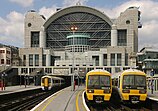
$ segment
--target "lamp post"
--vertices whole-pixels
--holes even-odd
[[[74,36],[75,30],[76,32],[78,28],[76,26],[72,26],[71,29],[71,30],[73,33],[73,49],[72,47],[73,51],[72,49],[73,55],[73,59],[72,72],[72,82],[71,80],[72,86],[72,91],[76,90],[75,89],[75,88],[74,84],[75,86],[74,81]]]

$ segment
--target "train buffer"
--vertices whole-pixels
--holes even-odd
[[[85,86],[80,86],[78,87],[77,85],[75,91],[72,91],[72,87],[71,86],[66,88],[65,88],[59,91],[47,98],[32,109],[30,110],[33,111],[86,111],[86,110],[85,106],[83,102],[82,95],[85,89]]]

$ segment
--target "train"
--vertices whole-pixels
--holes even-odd
[[[147,77],[145,73],[139,70],[135,69],[128,69],[120,73],[117,73],[117,76],[113,77],[112,78],[113,82],[112,80],[113,86],[115,86],[117,89],[121,100],[119,101],[122,102],[126,104],[142,103],[145,102],[145,101],[147,97]]]
[[[91,103],[104,103],[110,101],[110,99],[112,91],[112,81],[110,72],[106,71],[107,70],[103,70],[95,69],[97,70],[92,70],[87,73],[86,76],[86,97],[87,101],[89,101]]]
[[[44,75],[46,76],[42,76],[41,80],[41,84],[42,90],[46,90],[44,91],[50,90],[54,87],[63,85],[65,83],[64,79],[60,77],[56,77],[52,75]]]

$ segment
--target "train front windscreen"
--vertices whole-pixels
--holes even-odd
[[[141,75],[125,75],[123,78],[123,89],[146,89],[146,77]]]
[[[91,75],[89,76],[88,77],[88,81],[87,88],[90,89],[109,89],[110,87],[110,76],[96,75]]]

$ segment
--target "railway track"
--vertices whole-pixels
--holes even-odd
[[[155,107],[149,107],[151,108],[145,106],[151,102],[152,101],[147,101],[147,103],[143,104],[139,105],[141,104],[129,105],[125,105],[120,103],[116,103],[118,102],[111,100],[113,101],[110,101],[104,104],[93,104],[95,103],[91,104],[87,101],[86,102],[87,105],[90,111],[157,111],[155,110],[156,106],[155,108],[156,105],[153,106]]]
[[[144,107],[138,108],[132,108],[124,105],[120,105],[119,109],[117,106],[117,108],[115,107],[114,106],[111,102],[110,105],[103,105],[105,106],[101,105],[96,105],[98,106],[94,105],[96,106],[92,105],[94,106],[88,106],[90,110],[91,111],[153,111]]]
[[[27,94],[21,97],[20,95],[18,98],[18,94],[15,99],[10,98],[6,101],[0,102],[0,111],[28,111],[30,110],[35,106],[46,98],[59,90],[63,88],[63,87],[61,88],[55,88],[55,90],[51,91],[45,92],[41,90],[35,93],[33,93]],[[6,96],[12,96],[10,95],[6,95],[5,98],[9,98]],[[34,92],[33,90],[32,92]]]
[[[0,110],[3,111],[7,111],[5,110],[10,111],[20,111],[25,110],[25,111],[30,109],[34,107],[35,105],[39,103],[47,97],[53,93],[54,92],[40,92],[36,94],[31,94],[27,96],[23,97],[17,97],[17,99],[11,100],[10,98],[10,101],[7,101],[1,104],[0,105]],[[7,99],[7,96],[6,97]]]

